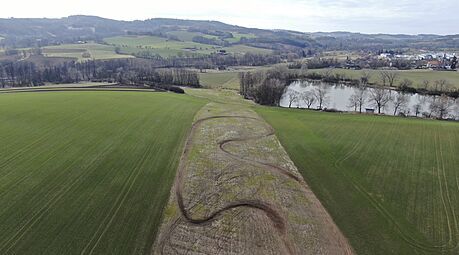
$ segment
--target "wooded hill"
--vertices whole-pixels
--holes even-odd
[[[202,38],[209,39],[208,43],[218,43],[230,45],[241,44],[257,47],[285,51],[303,49],[317,49],[338,50],[373,49],[422,48],[438,49],[449,48],[459,48],[459,35],[442,36],[438,35],[399,35],[377,34],[372,35],[346,32],[320,33],[307,33],[284,30],[272,30],[249,28],[231,25],[216,21],[185,20],[158,18],[145,20],[127,21],[112,20],[99,17],[78,15],[57,19],[16,18],[0,19],[0,36],[4,38],[0,43],[5,48],[34,47],[65,43],[72,43],[83,40],[101,40],[108,37],[133,34],[162,36],[174,40],[181,40],[176,32],[187,32],[192,37],[201,38],[201,42],[206,43]]]

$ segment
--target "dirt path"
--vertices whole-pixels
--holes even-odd
[[[169,203],[166,209],[162,226],[152,251],[153,254],[353,254],[352,249],[323,207],[311,191],[274,135],[274,130],[252,111],[246,108],[215,103],[209,103],[198,115],[186,143]]]

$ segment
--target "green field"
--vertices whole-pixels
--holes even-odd
[[[256,35],[252,34],[236,33],[231,33],[233,34],[233,38],[229,38],[225,39],[227,41],[231,43],[235,43],[240,42],[241,38],[243,37],[248,39],[252,39],[257,37]]]
[[[244,45],[236,45],[228,47],[222,47],[220,46],[197,43],[190,41],[175,41],[160,37],[154,36],[120,36],[116,37],[106,38],[105,41],[111,45],[120,47],[122,52],[128,54],[134,54],[140,52],[147,51],[153,54],[158,54],[164,57],[175,56],[180,54],[189,55],[197,54],[200,55],[205,55],[214,53],[220,50],[225,50],[229,53],[242,54],[247,52],[263,54],[268,54],[272,52],[271,50],[252,47]],[[175,34],[183,39],[189,39],[191,36],[190,32],[182,31],[175,32]]]
[[[0,156],[0,254],[150,254],[164,206],[168,198],[185,137],[195,114],[206,101],[187,96],[166,93],[128,92],[106,92],[55,92],[0,94],[0,140],[2,150]]]
[[[202,33],[196,32],[192,32],[181,30],[179,31],[173,31],[166,33],[169,35],[177,36],[180,40],[185,41],[192,41],[194,37],[198,36],[202,36],[211,39],[218,39],[218,36],[208,35]]]
[[[263,107],[256,107],[257,111],[276,129],[278,137],[314,192],[328,210],[340,228],[348,238],[358,254],[459,254],[459,123],[449,122],[388,117],[326,113]]]
[[[43,54],[48,57],[60,57],[75,58],[81,61],[95,59],[105,59],[128,58],[134,57],[130,55],[118,54],[115,51],[115,47],[113,46],[94,43],[87,43],[85,44],[66,44],[55,46],[50,46],[43,48]],[[89,53],[88,57],[83,56],[84,53]]]
[[[208,88],[223,88],[228,89],[239,90],[240,88],[239,78],[238,73],[240,72],[234,72],[231,71],[227,72],[213,72],[201,73],[199,74],[200,78],[200,82],[203,87]]]
[[[159,37],[153,36],[120,36],[118,37],[106,38],[105,41],[110,44],[120,47],[122,52],[129,54],[134,54],[143,51],[148,51],[154,54],[158,54],[164,57],[173,56],[179,54],[209,54],[217,51],[218,46],[215,46],[197,43],[189,41],[174,41]]]
[[[405,71],[391,71],[399,73],[399,76],[396,82],[397,85],[405,79],[409,79],[413,82],[413,86],[419,88],[423,86],[422,83],[425,79],[426,80],[430,81],[430,86],[433,87],[435,81],[440,80],[446,80],[449,84],[451,88],[459,88],[459,72],[449,71],[418,70],[409,70]],[[334,69],[332,72],[337,73],[345,74],[348,78],[359,79],[362,75],[362,70]],[[370,82],[375,83],[381,83],[379,70],[368,70],[371,74]],[[314,72],[323,73],[325,69],[312,69],[308,72]]]

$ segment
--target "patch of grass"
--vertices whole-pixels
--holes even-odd
[[[184,141],[195,114],[206,101],[187,96],[163,93],[115,92],[43,92],[38,93],[0,94],[0,140],[2,151],[0,155],[0,233],[0,254],[78,254],[82,252],[98,254],[150,254],[164,208],[167,202]]]
[[[223,88],[228,89],[239,90],[240,86],[238,74],[238,72],[208,72],[206,73],[200,73],[200,81],[202,86],[206,88]]]
[[[55,46],[50,46],[43,48],[43,54],[48,57],[58,57],[75,58],[81,61],[93,59],[106,59],[127,58],[131,58],[134,56],[128,55],[116,54],[114,46],[100,44],[94,43],[89,43],[85,44],[66,44]]]
[[[233,38],[228,38],[224,40],[227,41],[231,43],[235,43],[240,42],[241,38],[243,37],[248,39],[252,39],[257,37],[257,36],[253,34],[250,34],[240,33],[235,32],[231,34],[233,34]]]
[[[328,210],[337,224],[348,238],[358,254],[458,254],[459,228],[459,124],[450,122],[359,115],[324,113],[309,111],[262,107],[256,107],[257,112],[263,116],[276,130],[278,137],[314,192]]]
[[[398,86],[403,79],[408,79],[412,81],[414,87],[421,88],[424,80],[430,81],[430,87],[433,88],[435,80],[446,80],[452,88],[459,88],[459,72],[451,71],[445,71],[423,70],[407,70],[405,71],[391,71],[399,73],[399,76],[396,83]],[[348,77],[355,79],[359,79],[362,75],[362,70],[334,69],[333,72],[338,73],[344,74]],[[372,74],[370,82],[375,83],[381,83],[379,70],[367,70]],[[308,72],[315,72],[322,73],[325,71],[322,69],[312,69]]]
[[[172,31],[167,33],[167,34],[176,36],[177,37],[181,40],[184,41],[192,41],[194,37],[198,36],[202,36],[211,39],[218,39],[218,36],[208,35],[198,32],[191,32],[183,30],[178,30],[180,31]]]
[[[246,53],[263,54],[270,54],[274,51],[268,49],[252,47],[253,46],[241,45],[236,45],[232,46],[224,48],[227,52],[231,53],[242,54]]]

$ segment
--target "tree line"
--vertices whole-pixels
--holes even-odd
[[[350,97],[348,107],[359,113],[365,112],[364,106],[367,103],[373,106],[379,114],[391,103],[393,107],[393,115],[406,115],[406,112],[413,110],[414,115],[423,117],[444,119],[453,108],[455,103],[454,98],[448,95],[448,91],[444,81],[435,81],[436,91],[428,101],[425,97],[414,105],[412,110],[407,108],[410,100],[409,91],[400,90],[398,93],[394,93],[389,87],[393,87],[399,77],[397,73],[392,72],[382,71],[379,74],[383,80],[381,84],[370,86],[371,73],[363,71],[360,80],[352,80],[353,84],[356,88]],[[302,73],[290,70],[284,67],[276,67],[265,72],[261,71],[240,73],[240,93],[244,98],[252,100],[259,104],[274,106],[279,106],[281,99],[285,96],[289,107],[295,106],[299,107],[301,103],[309,109],[315,104],[319,110],[334,111],[333,109],[326,109],[329,91],[329,86],[325,83],[339,83],[346,79],[338,75],[326,74],[320,75],[320,83],[311,91],[299,92],[292,90],[287,92],[286,88],[292,81],[302,79],[309,78],[311,74]],[[402,81],[400,86],[408,86],[407,81]],[[423,105],[428,105],[428,109],[423,109]],[[333,78],[323,78],[328,75]],[[430,82],[423,82],[428,85]]]
[[[178,67],[181,68],[186,67],[186,68],[209,69],[215,69],[220,67],[233,66],[261,66],[281,63],[287,56],[276,54],[260,54],[248,52],[244,54],[234,54],[216,53],[208,55],[189,53],[191,54],[179,54],[178,56],[164,57],[147,50],[145,51],[140,51],[134,54],[137,58],[147,59],[153,61],[158,65],[166,68],[170,67],[174,68]]]
[[[447,117],[449,113],[454,110],[455,100],[447,95],[443,94],[439,96],[433,96],[429,98],[423,97],[418,97],[418,101],[409,109],[410,95],[405,92],[393,93],[391,90],[381,86],[370,88],[363,83],[354,90],[353,94],[349,97],[347,106],[354,112],[363,113],[366,109],[363,108],[366,104],[376,108],[378,114],[381,114],[383,109],[392,103],[393,110],[392,115],[407,116],[411,111],[416,117],[421,116],[428,118],[434,118],[443,119]],[[299,108],[301,104],[310,110],[315,103],[318,110],[335,111],[334,109],[326,109],[325,107],[328,103],[329,86],[323,83],[314,87],[311,91],[298,92],[294,90],[290,90],[284,95],[287,100],[289,108],[296,105]]]
[[[0,87],[40,86],[46,83],[75,83],[83,81],[98,81],[117,82],[123,84],[147,84],[153,86],[160,86],[175,85],[196,87],[200,87],[199,78],[197,72],[181,68],[164,68],[151,61],[140,60],[136,59],[117,59],[115,60],[100,60],[80,62],[72,61],[44,66],[38,65],[32,62],[24,61],[8,61],[0,62]]]

